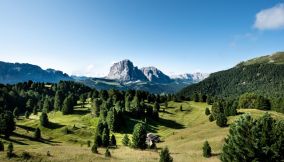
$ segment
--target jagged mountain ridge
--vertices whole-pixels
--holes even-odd
[[[66,74],[61,71],[56,70],[52,69],[48,69],[44,70],[40,67],[39,66],[25,63],[9,63],[0,61],[0,83],[9,84],[13,84],[15,83],[22,82],[30,80],[37,82],[49,82],[53,83],[58,82],[61,80],[74,80]]]
[[[147,81],[155,83],[163,83],[180,82],[187,83],[187,84],[191,83],[195,83],[200,81],[208,77],[208,74],[198,73],[188,74],[178,75],[171,77],[165,74],[160,70],[157,68],[152,66],[148,67],[144,67],[140,69],[137,68],[139,67],[134,66],[132,62],[131,61],[126,59],[113,64],[110,69],[110,70],[109,74],[104,78],[109,79],[116,80],[121,82],[138,81]]]

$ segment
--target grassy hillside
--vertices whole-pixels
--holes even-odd
[[[93,134],[98,118],[93,118],[90,113],[88,104],[85,108],[76,107],[75,114],[62,116],[60,112],[53,113],[49,113],[49,118],[52,123],[52,129],[42,128],[43,140],[39,142],[32,140],[33,130],[39,125],[38,116],[33,115],[28,119],[19,119],[17,122],[17,128],[10,141],[13,142],[16,153],[19,157],[24,150],[33,155],[31,161],[83,161],[127,161],[156,162],[159,158],[159,153],[155,151],[145,150],[146,151],[136,150],[122,146],[121,141],[123,134],[116,134],[118,145],[118,149],[111,149],[112,158],[104,158],[105,148],[99,148],[99,154],[93,154],[87,146],[86,142],[90,139],[93,143]],[[163,142],[157,144],[158,150],[167,145],[175,161],[219,161],[218,156],[223,143],[224,139],[228,132],[228,128],[221,128],[216,126],[215,122],[209,122],[207,117],[204,113],[206,107],[211,107],[204,103],[186,102],[179,103],[173,102],[169,102],[168,107],[165,112],[160,112],[160,122],[150,121],[150,128],[152,132],[160,135]],[[203,143],[207,138],[213,150],[214,156],[207,159],[202,157],[202,147]],[[249,112],[256,118],[262,115],[265,111],[246,109],[240,112]],[[15,158],[11,160],[7,160],[5,156],[5,152],[0,152],[0,161],[23,161],[19,158]],[[284,115],[272,111],[271,113],[274,118],[280,119],[284,119]],[[137,121],[133,119],[128,124],[126,130],[131,128]],[[229,123],[232,123],[238,116],[233,117],[229,117]],[[70,132],[68,134],[64,133],[66,126]],[[52,156],[46,156],[48,150]],[[179,108],[181,104],[183,108],[182,112]],[[4,140],[6,148],[8,142]]]

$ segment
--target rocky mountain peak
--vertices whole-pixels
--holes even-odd
[[[169,76],[166,75],[161,71],[155,67],[151,67],[153,66],[149,67],[144,67],[140,69],[148,80],[152,82],[164,83],[168,83],[172,81]]]
[[[131,61],[126,59],[113,64],[110,69],[110,71],[106,78],[108,79],[112,79],[122,81],[135,81],[139,80],[143,81],[147,80],[147,79],[141,71],[136,67],[135,67]]]

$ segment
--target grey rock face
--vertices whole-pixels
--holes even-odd
[[[136,81],[138,80],[143,81],[147,81],[147,79],[141,71],[136,67],[134,67],[133,63],[129,60],[122,60],[122,61],[115,63],[110,69],[110,71],[106,78],[108,79],[112,79],[122,81],[122,82],[129,81]]]
[[[168,83],[172,82],[172,81],[169,76],[166,75],[161,71],[154,67],[145,67],[141,68],[141,70],[145,76],[146,76],[149,81],[157,83]]]

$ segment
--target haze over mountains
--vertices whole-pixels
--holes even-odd
[[[0,83],[9,84],[31,80],[37,82],[46,82],[55,83],[61,80],[73,80],[84,83],[84,84],[94,88],[101,89],[108,89],[112,88],[121,90],[132,89],[144,90],[156,93],[174,93],[186,86],[190,84],[198,82],[202,80],[208,76],[208,74],[197,73],[189,74],[184,74],[171,77],[165,74],[160,70],[155,67],[145,67],[139,68],[135,66],[130,60],[123,60],[113,64],[110,69],[109,73],[106,77],[102,78],[94,78],[82,76],[83,77],[74,76],[70,76],[60,71],[52,69],[43,70],[40,66],[24,63],[25,64],[17,63],[12,63],[0,62]]]

